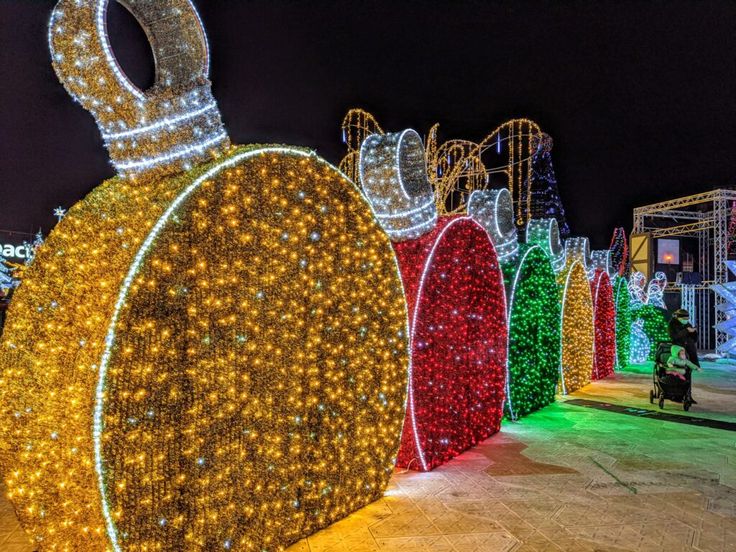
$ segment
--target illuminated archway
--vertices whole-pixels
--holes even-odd
[[[616,358],[616,322],[614,298],[610,278],[607,272],[601,269],[596,269],[591,285],[591,290],[593,298],[595,337],[595,355],[592,379],[597,380],[613,375]]]
[[[593,306],[590,286],[587,276],[586,270],[581,262],[576,260],[560,275],[559,281],[562,291],[562,342],[561,387],[563,393],[570,393],[590,383],[594,362],[595,332],[593,322]]]
[[[411,320],[412,367],[407,412],[397,464],[421,470],[430,470],[498,431],[503,413],[507,337],[506,308],[502,273],[491,241],[483,228],[468,217],[443,217],[434,230],[418,239],[394,244],[401,269]]]
[[[630,361],[632,320],[631,302],[628,282],[626,278],[621,276],[617,276],[614,281],[614,298],[616,309],[616,353],[617,365],[619,369],[628,365]]]
[[[560,330],[560,306],[557,281],[548,256],[540,247],[524,245],[518,266],[511,272],[509,310],[508,393],[506,408],[507,414],[514,419],[554,402],[556,386],[559,380],[561,335]]]

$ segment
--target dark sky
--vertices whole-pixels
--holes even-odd
[[[736,117],[736,1],[609,2],[517,1],[509,2],[447,1],[195,0],[207,28],[211,47],[214,90],[230,134],[236,143],[275,142],[310,146],[335,163],[343,154],[339,126],[346,109],[360,106],[373,112],[387,131],[413,127],[424,135],[433,122],[441,122],[441,139],[460,137],[477,140],[508,118],[525,116],[535,120],[555,139],[554,162],[561,193],[574,234],[590,236],[594,248],[607,247],[614,225],[630,226],[633,206],[734,184]],[[46,42],[46,23],[54,2],[43,0],[0,0],[0,229],[27,230],[53,225],[52,208],[71,205],[112,173],[93,119],[67,95],[52,72]],[[151,79],[149,54],[142,35],[127,12],[113,4],[108,15],[113,44],[123,66],[140,85]]]

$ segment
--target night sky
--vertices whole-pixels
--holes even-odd
[[[440,140],[463,138],[478,140],[509,117],[531,117],[556,140],[553,155],[559,187],[573,234],[590,236],[593,248],[607,248],[613,226],[630,227],[633,206],[734,184],[736,128],[736,1],[602,2],[358,1],[195,0],[210,38],[213,89],[234,143],[273,142],[310,146],[335,164],[344,155],[339,123],[349,107],[363,107],[373,113],[387,132],[413,127],[423,136],[434,122],[440,122]],[[113,173],[92,117],[71,100],[54,75],[47,50],[46,25],[54,0],[0,0],[0,229],[29,231],[53,226],[52,209],[59,204],[68,207]],[[152,81],[152,64],[143,33],[124,9],[114,4],[108,13],[111,39],[120,63],[141,87]]]

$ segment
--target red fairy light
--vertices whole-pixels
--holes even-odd
[[[613,375],[616,355],[616,320],[612,286],[610,278],[604,270],[597,269],[591,282],[591,290],[593,299],[595,334],[595,353],[592,380],[602,379]]]
[[[394,243],[406,292],[412,337],[412,366],[406,415],[397,465],[425,471],[437,467],[499,430],[503,412],[507,342],[506,308],[503,279],[495,250],[485,230],[469,217],[442,217],[432,231],[415,240]]]

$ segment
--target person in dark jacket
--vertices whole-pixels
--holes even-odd
[[[673,344],[684,348],[690,361],[700,369],[700,366],[697,353],[697,347],[698,331],[689,323],[689,312],[683,309],[678,309],[673,315],[668,325],[669,336]],[[697,401],[691,398],[693,403],[697,405]]]
[[[671,341],[675,344],[683,347],[686,351],[690,361],[700,368],[697,352],[697,344],[698,334],[696,329],[689,323],[689,313],[683,309],[679,309],[673,315],[669,323],[668,328]]]

